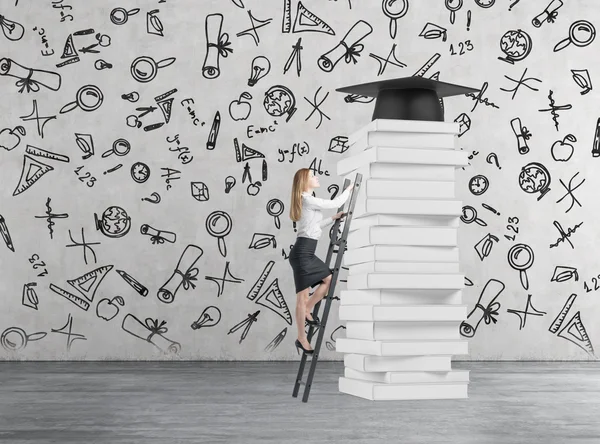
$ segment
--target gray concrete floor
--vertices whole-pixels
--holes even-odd
[[[369,401],[337,392],[337,379],[343,372],[343,362],[320,361],[308,404],[291,396],[299,362],[0,362],[0,441],[12,444],[71,443],[149,444],[208,443],[385,443],[527,444],[531,443],[564,444],[600,443],[600,362],[454,362],[454,368],[470,370],[469,399],[430,401]]]

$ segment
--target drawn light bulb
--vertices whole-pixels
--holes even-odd
[[[236,179],[232,176],[228,176],[225,180],[225,193],[228,194],[232,188],[233,188],[236,183]]]
[[[253,59],[251,67],[251,75],[248,81],[248,86],[252,87],[262,78],[266,76],[270,71],[271,66],[270,62],[266,57],[262,56],[258,56]]]
[[[221,317],[221,313],[218,307],[212,306],[208,306],[202,313],[198,319],[191,324],[191,328],[195,330],[199,329],[203,327],[210,327],[214,326],[219,323]]]

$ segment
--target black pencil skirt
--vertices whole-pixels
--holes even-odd
[[[323,279],[332,273],[332,270],[320,259],[315,254],[315,252],[318,240],[300,236],[298,236],[288,258],[293,271],[296,293],[298,293],[310,287],[313,287],[320,283]]]

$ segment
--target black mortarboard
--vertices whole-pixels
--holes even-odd
[[[372,120],[379,119],[393,119],[439,121],[444,121],[444,114],[439,100],[444,97],[477,92],[477,89],[447,83],[418,76],[411,76],[402,78],[385,80],[344,87],[335,90],[339,92],[362,95],[376,98]]]

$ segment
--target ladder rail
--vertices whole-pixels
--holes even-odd
[[[316,331],[318,334],[317,341],[315,345],[313,354],[311,356],[311,363],[309,373],[306,382],[302,381],[305,366],[308,359],[306,353],[302,353],[302,356],[292,396],[296,398],[301,384],[305,386],[302,401],[307,403],[321,347],[334,293],[342,266],[343,255],[346,249],[347,242],[347,238],[358,193],[362,182],[362,174],[357,173],[352,192],[348,204],[348,210],[346,213],[344,229],[340,238],[337,238],[338,227],[341,222],[340,218],[336,219],[332,230],[337,240],[333,240],[330,234],[330,243],[325,263],[329,267],[336,244],[338,246],[338,250],[330,284],[327,295],[314,306],[313,315],[318,313],[322,300],[325,299],[326,301],[323,315],[318,326],[309,325],[309,331],[307,337],[309,343]],[[347,187],[350,181],[347,178],[344,182],[344,189]],[[338,212],[343,211],[344,203],[338,210]]]

